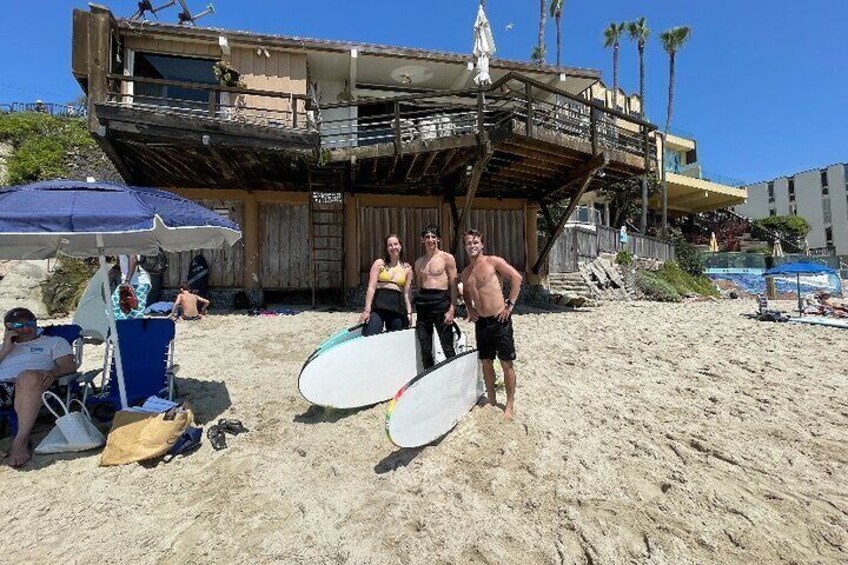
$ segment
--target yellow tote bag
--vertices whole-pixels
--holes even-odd
[[[100,466],[118,465],[152,459],[163,456],[187,427],[194,423],[193,413],[187,404],[183,404],[180,408],[164,413],[150,413],[130,411],[120,411],[116,413],[111,430],[108,435],[105,448],[101,456]]]

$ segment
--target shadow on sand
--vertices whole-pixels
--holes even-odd
[[[307,424],[330,423],[334,423],[361,412],[370,408],[371,406],[360,407],[349,409],[340,409],[311,405],[306,411],[293,417],[293,421],[297,423]]]
[[[226,384],[222,381],[202,381],[197,379],[177,377],[176,381],[178,389],[177,398],[190,402],[197,425],[204,425],[209,422],[213,422],[231,406],[231,399]]]
[[[379,475],[395,471],[400,468],[408,466],[415,458],[427,448],[439,445],[447,434],[437,440],[424,446],[413,448],[399,448],[385,457],[374,466],[374,472]]]

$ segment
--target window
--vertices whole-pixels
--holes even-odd
[[[826,227],[825,230],[826,242],[826,246],[828,247],[832,247],[833,243],[833,238],[832,227]]]
[[[795,202],[795,193],[794,178],[790,178],[789,180],[788,178],[788,192],[790,204],[791,203]]]
[[[827,197],[822,199],[823,220],[826,225],[832,223],[832,216],[830,199],[831,198]]]
[[[768,200],[770,204],[773,204],[775,201],[774,187],[774,183],[773,182],[769,182],[767,186],[768,194]]]
[[[770,207],[769,214],[771,216],[776,216],[776,212],[775,209],[771,208]]]
[[[139,77],[170,80],[169,81],[219,85],[213,71],[214,60],[137,52],[135,55],[134,74]],[[210,95],[205,90],[181,88],[176,86],[142,83],[135,84],[135,97],[138,103],[174,106],[174,100],[184,101],[179,105],[192,109],[207,109]]]
[[[826,197],[829,193],[827,173],[826,169],[820,172],[821,177],[822,195]]]

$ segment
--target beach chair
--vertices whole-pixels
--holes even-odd
[[[173,363],[174,352],[175,322],[168,318],[143,318],[117,321],[116,325],[122,360],[127,401],[130,406],[142,404],[149,396],[158,396],[172,400],[174,395],[174,376],[179,367]],[[103,366],[109,369],[104,372],[104,378],[99,387],[88,381],[83,392],[83,402],[95,410],[105,405],[116,411],[121,409],[121,405],[114,359],[113,345],[109,341]]]
[[[82,328],[77,325],[67,324],[41,327],[42,335],[61,337],[70,344],[77,366],[81,366],[83,358],[83,339],[81,335]],[[60,389],[64,391],[66,404],[80,392],[80,383],[86,379],[92,380],[100,370],[96,370],[85,373],[77,372],[59,378],[56,382]],[[17,416],[13,408],[0,409],[0,422],[4,422],[9,425],[10,435],[14,436],[17,432]]]

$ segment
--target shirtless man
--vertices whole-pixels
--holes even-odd
[[[200,319],[204,316],[209,305],[210,301],[191,292],[187,283],[183,282],[179,286],[180,291],[176,298],[172,309],[171,318],[175,320],[179,318],[191,321]],[[202,304],[198,310],[198,303]]]
[[[483,234],[477,230],[470,229],[462,235],[469,262],[461,274],[463,293],[469,321],[475,322],[475,334],[479,357],[482,363],[488,403],[491,407],[496,405],[494,360],[497,355],[503,369],[506,394],[504,417],[510,421],[514,415],[514,400],[516,377],[513,362],[516,358],[511,315],[521,287],[522,277],[520,273],[499,256],[487,256],[483,254],[484,245]],[[502,276],[510,279],[510,297],[504,301],[501,280]]]
[[[456,281],[457,273],[455,258],[450,254],[439,249],[439,229],[434,225],[428,225],[421,233],[425,254],[415,262],[414,269],[419,292],[415,299],[417,312],[416,325],[416,333],[421,349],[423,366],[426,370],[436,364],[433,356],[433,331],[435,326],[446,358],[450,358],[456,355],[453,343],[453,327],[457,295]]]

